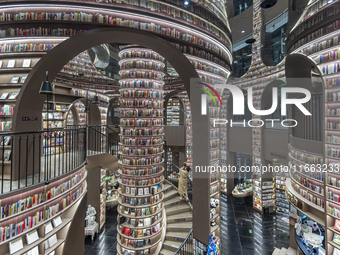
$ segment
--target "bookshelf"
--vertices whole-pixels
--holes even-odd
[[[121,59],[120,64],[120,93],[121,97],[120,108],[121,123],[120,128],[120,144],[122,151],[119,162],[120,166],[119,172],[121,176],[118,203],[119,222],[118,227],[118,253],[123,254],[126,250],[132,254],[140,254],[141,250],[152,255],[155,252],[161,241],[161,235],[163,231],[163,219],[164,215],[163,204],[163,160],[163,105],[162,101],[163,95],[164,59],[159,54],[148,49],[132,47],[123,49],[118,53]]]
[[[176,126],[183,125],[183,109],[182,104],[179,98],[170,98],[168,102],[167,109],[166,107],[167,113],[167,125],[170,126]]]
[[[55,251],[62,252],[62,244],[65,243],[67,234],[72,221],[79,205],[85,194],[86,188],[86,178],[87,174],[85,168],[80,168],[64,178],[54,181],[47,185],[35,187],[24,192],[19,193],[14,196],[3,197],[0,201],[1,205],[1,216],[0,220],[1,224],[1,242],[0,252],[3,254],[10,254],[10,249],[11,243],[16,242],[21,243],[20,248],[13,253],[13,249],[11,254],[24,254],[33,249],[38,250],[38,254]]]
[[[106,219],[106,201],[107,183],[106,179],[107,175],[107,170],[105,169],[101,169],[100,174],[100,214],[100,218],[99,222],[100,230],[102,229],[105,223]]]

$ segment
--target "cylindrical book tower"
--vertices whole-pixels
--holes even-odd
[[[127,47],[120,51],[120,94],[121,98],[120,107],[120,147],[120,161],[121,187],[119,192],[118,225],[118,254],[155,254],[161,245],[161,241],[163,229],[163,184],[164,158],[163,145],[164,139],[163,116],[163,98],[164,58],[152,50],[134,47]]]

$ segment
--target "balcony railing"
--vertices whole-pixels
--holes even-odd
[[[48,131],[26,132],[14,133],[16,132],[0,133],[0,194],[2,194],[41,183],[47,183],[52,179],[59,177],[73,170],[84,163],[86,159],[86,128],[71,127],[66,129],[53,129]]]

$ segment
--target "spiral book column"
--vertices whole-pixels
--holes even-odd
[[[120,105],[121,109],[120,136],[120,160],[121,188],[119,192],[118,225],[118,254],[156,254],[162,245],[161,241],[164,236],[163,231],[165,218],[163,204],[163,170],[164,156],[163,145],[164,139],[163,112],[164,58],[152,50],[133,47],[126,47],[120,51],[120,92],[121,100]]]

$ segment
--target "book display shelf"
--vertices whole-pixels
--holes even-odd
[[[0,241],[0,254],[13,254],[17,255],[22,254],[49,254],[53,252],[56,254],[63,254],[63,245],[66,239],[68,231],[78,206],[86,192],[86,178],[87,174],[86,169],[82,167],[71,174],[61,179],[53,181],[46,185],[31,189],[25,192],[21,192],[13,196],[0,198],[1,211],[0,224],[1,237]]]
[[[162,234],[164,230],[164,223],[165,215],[163,205],[163,173],[164,169],[163,146],[164,137],[163,108],[164,58],[152,50],[141,48],[132,47],[123,49],[119,52],[120,60],[120,93],[121,97],[120,108],[121,121],[120,126],[120,144],[122,153],[119,161],[120,167],[119,172],[121,176],[120,182],[121,188],[119,192],[118,221],[118,231],[117,248],[118,254],[156,254],[162,246]]]
[[[308,6],[305,10],[287,38],[287,51],[292,54],[299,53],[308,57],[317,66],[321,73],[323,81],[325,98],[324,125],[324,155],[316,154],[312,152],[300,150],[291,146],[289,154],[290,160],[290,164],[297,167],[297,171],[291,175],[290,186],[287,188],[291,194],[291,199],[295,194],[295,204],[301,211],[318,215],[323,215],[313,220],[326,227],[325,240],[325,248],[328,254],[338,251],[340,247],[335,241],[340,233],[336,228],[336,222],[340,216],[337,212],[339,207],[338,198],[339,190],[337,181],[340,177],[339,172],[320,172],[304,171],[303,164],[326,164],[328,168],[338,166],[339,162],[339,140],[340,134],[338,126],[340,122],[340,115],[338,103],[339,83],[339,41],[340,37],[339,33],[340,23],[338,18],[340,10],[340,5],[339,1],[322,1],[309,1]],[[301,208],[300,204],[304,205],[308,208]]]
[[[175,98],[170,98],[168,102],[167,109],[166,107],[167,113],[167,125],[170,126],[178,126],[181,124],[180,121],[180,117],[183,116],[183,109],[181,109],[182,107],[180,100],[181,99]]]
[[[221,190],[220,173],[218,171],[210,173],[210,180],[209,184],[210,190],[210,229],[209,238],[216,246],[217,254],[220,254],[221,244],[221,209],[220,200]],[[209,129],[210,135],[209,134],[210,149],[210,166],[220,166],[220,162],[221,158],[220,153],[220,148],[221,144],[220,137],[221,128],[218,126],[214,126],[213,119],[220,117],[221,113],[221,107],[216,105],[212,99],[213,98],[208,98],[208,112],[210,125]]]
[[[220,128],[220,144],[221,162],[221,166],[226,166],[227,168],[227,147],[228,149],[227,143],[228,139],[227,138],[228,129],[227,131],[227,125],[222,125]],[[221,174],[220,172],[221,178],[220,177],[221,184],[220,182],[221,188],[221,193],[225,194],[226,195],[232,191],[228,189],[228,173],[226,173],[222,172]],[[222,98],[221,114],[221,118],[223,119],[227,119],[227,111],[228,113],[227,106],[227,102],[228,96],[227,91],[223,91]]]

